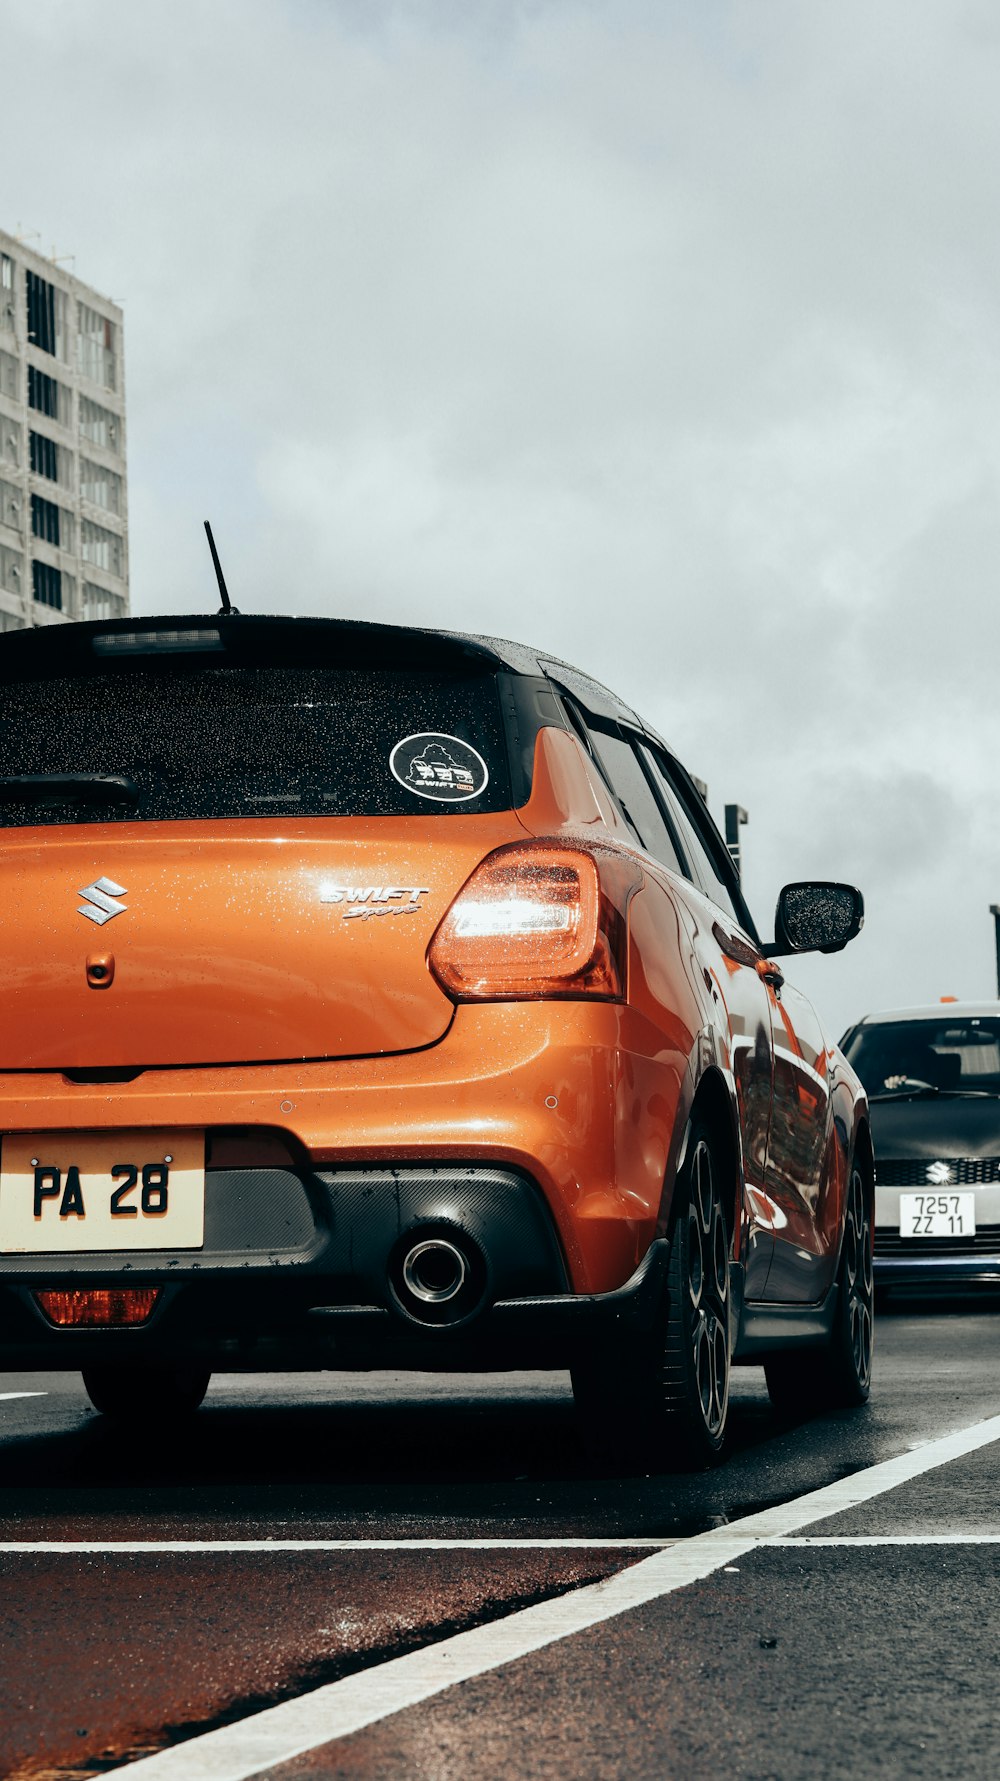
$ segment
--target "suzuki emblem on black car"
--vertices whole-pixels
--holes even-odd
[[[79,894],[90,900],[78,906],[77,912],[98,925],[103,925],[116,916],[126,911],[126,905],[116,900],[117,897],[127,894],[126,889],[103,875],[93,883],[80,889]]]

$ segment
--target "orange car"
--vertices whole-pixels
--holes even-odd
[[[862,925],[860,894],[836,883],[785,887],[773,944],[760,944],[727,852],[690,777],[635,713],[597,682],[517,645],[413,628],[233,615],[61,626],[7,635],[0,645],[0,820],[4,861],[0,1115],[0,1365],[80,1370],[96,1407],[124,1418],[195,1408],[214,1369],[568,1367],[589,1429],[642,1463],[707,1463],[723,1448],[732,1364],[763,1362],[772,1396],[784,1404],[864,1401],[870,1373],[872,1153],[861,1083],[775,961],[784,953],[838,950]]]

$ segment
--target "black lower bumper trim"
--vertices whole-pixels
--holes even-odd
[[[937,1292],[980,1286],[1000,1288],[1000,1256],[925,1256],[921,1260],[880,1258],[876,1255],[874,1263],[875,1285],[880,1288],[903,1286]]]
[[[662,1300],[670,1245],[664,1238],[654,1241],[637,1270],[621,1288],[604,1294],[543,1296],[499,1300],[459,1327],[424,1328],[376,1305],[312,1305],[283,1320],[283,1327],[268,1327],[265,1292],[261,1294],[258,1329],[235,1333],[187,1318],[181,1326],[166,1318],[145,1328],[95,1331],[69,1329],[0,1331],[0,1363],[9,1370],[77,1370],[87,1366],[198,1362],[218,1371],[371,1370],[483,1371],[564,1368],[589,1347],[649,1328]]]

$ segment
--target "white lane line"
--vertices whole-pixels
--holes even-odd
[[[43,1391],[15,1391],[11,1392],[0,1392],[0,1401],[9,1401],[15,1399],[37,1397],[50,1394]]]
[[[0,1556],[9,1553],[101,1554],[210,1553],[354,1552],[375,1551],[379,1552],[605,1550],[659,1550],[679,1543],[677,1539],[658,1539],[645,1537],[630,1539],[584,1538],[385,1539],[270,1539],[224,1541],[202,1540],[116,1541],[0,1541]]]
[[[611,1579],[579,1589],[350,1676],[159,1753],[107,1772],[137,1781],[242,1781],[424,1701],[463,1681],[476,1677],[700,1580],[771,1539],[864,1503],[907,1481],[1000,1439],[999,1415],[773,1508],[692,1538],[641,1561]]]
[[[811,1548],[962,1545],[1000,1544],[1000,1534],[955,1532],[946,1533],[845,1536],[778,1537],[767,1541],[768,1548]]]

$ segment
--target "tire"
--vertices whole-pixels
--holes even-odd
[[[696,1119],[690,1128],[685,1165],[676,1190],[676,1211],[665,1295],[651,1330],[613,1342],[607,1351],[580,1361],[573,1369],[574,1396],[589,1448],[616,1469],[694,1470],[716,1463],[722,1454],[727,1430],[732,1353],[730,1264],[733,1238],[724,1210],[720,1156],[706,1120]]]
[[[802,1415],[822,1410],[863,1406],[869,1399],[874,1335],[874,1285],[873,1281],[871,1196],[860,1166],[855,1162],[851,1169],[841,1255],[837,1278],[838,1293],[833,1330],[826,1347],[803,1349],[773,1356],[763,1363],[768,1392],[775,1408],[789,1415]]]
[[[176,1367],[115,1368],[109,1366],[84,1369],[82,1377],[85,1388],[95,1409],[108,1418],[122,1424],[153,1426],[182,1419],[195,1413],[204,1399],[211,1377],[210,1370],[194,1366]]]

